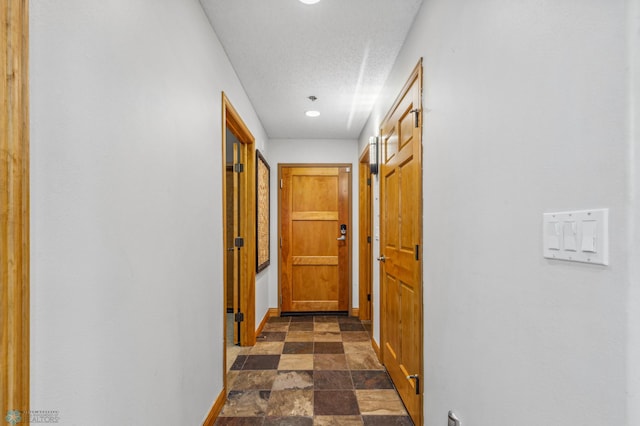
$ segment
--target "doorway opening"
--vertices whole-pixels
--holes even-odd
[[[226,372],[240,352],[242,346],[251,346],[255,344],[255,239],[256,217],[255,192],[255,139],[224,93],[222,93],[222,142],[223,174],[222,179],[223,201],[224,287],[223,296],[224,304],[223,321],[225,333],[224,366]]]

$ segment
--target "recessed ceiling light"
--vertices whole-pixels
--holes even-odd
[[[319,2],[321,0],[298,0],[301,2],[305,4],[310,4],[308,5],[314,4]]]
[[[305,112],[305,115],[309,117],[318,117],[320,115],[320,111],[310,110]]]

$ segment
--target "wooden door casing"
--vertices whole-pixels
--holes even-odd
[[[5,0],[0,5],[0,96],[2,100],[0,107],[0,401],[0,411],[3,420],[10,410],[29,412],[30,366],[30,251],[29,157],[29,2],[25,0]]]
[[[233,270],[229,270],[227,262],[223,261],[224,266],[223,277],[225,284],[230,274],[238,274],[237,281],[238,292],[240,296],[237,309],[243,313],[243,319],[239,324],[240,346],[252,346],[256,343],[255,310],[255,278],[256,272],[255,255],[256,215],[256,198],[255,173],[247,172],[233,173],[239,203],[234,210],[227,210],[227,196],[222,196],[223,225],[222,232],[226,235],[227,227],[230,222],[228,211],[235,212],[237,218],[242,218],[242,223],[238,223],[236,237],[242,237],[244,243],[243,247],[234,251],[234,263]],[[239,143],[235,160],[244,165],[243,169],[248,171],[255,170],[255,139],[246,125],[225,94],[222,92],[222,165],[224,171],[222,175],[222,190],[224,195],[227,187],[227,176],[226,172],[227,152],[226,142],[228,129],[235,136]],[[224,285],[223,300],[226,306],[227,286]],[[224,252],[229,248],[226,237],[223,242]],[[224,309],[223,320],[226,328],[226,309]],[[226,347],[224,351],[226,357]]]
[[[423,350],[422,343],[422,192],[421,125],[420,121],[422,67],[420,62],[381,125],[381,170],[380,174],[381,196],[381,253],[385,260],[381,264],[381,349],[383,361],[409,413],[416,424],[421,424],[422,414]],[[407,377],[416,375],[418,379]]]
[[[295,166],[279,165],[279,175],[281,180],[280,197],[280,276],[281,312],[337,312],[348,311],[350,300],[350,236],[351,232],[350,217],[350,166],[334,165],[305,165]],[[341,224],[347,225],[347,233],[343,241],[338,240]]]

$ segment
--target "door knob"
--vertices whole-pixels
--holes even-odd
[[[377,260],[382,262],[386,262],[386,257],[383,255],[381,255],[381,256],[377,258]]]
[[[336,239],[339,241],[346,241],[347,227],[347,225],[345,224],[341,224],[340,227],[340,232],[341,236]]]

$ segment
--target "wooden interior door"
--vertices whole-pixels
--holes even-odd
[[[359,168],[359,257],[358,265],[359,269],[359,318],[362,320],[372,320],[372,207],[371,174],[369,162],[369,153],[368,149],[360,159]]]
[[[350,219],[350,166],[322,166],[318,165],[300,166],[286,166],[281,165],[279,169],[281,181],[280,196],[280,274],[281,312],[339,312],[348,311],[350,298],[350,236],[351,232]],[[341,225],[346,226],[346,234],[341,234]]]
[[[380,175],[381,197],[381,336],[383,361],[415,424],[422,424],[422,393],[420,381],[423,377],[422,316],[422,285],[421,244],[422,228],[421,125],[420,121],[422,68],[420,63],[403,89],[398,99],[383,121],[381,128],[381,171]]]
[[[236,137],[227,129],[226,147],[227,151],[226,182],[226,256],[227,267],[226,284],[226,301],[227,313],[232,313],[233,329],[233,344],[236,345],[240,344],[240,324],[235,321],[235,314],[240,313],[240,260],[239,247],[235,247],[235,238],[241,234],[240,229],[240,201],[241,197],[239,175],[234,169],[234,165],[240,163],[240,152],[241,146]]]

